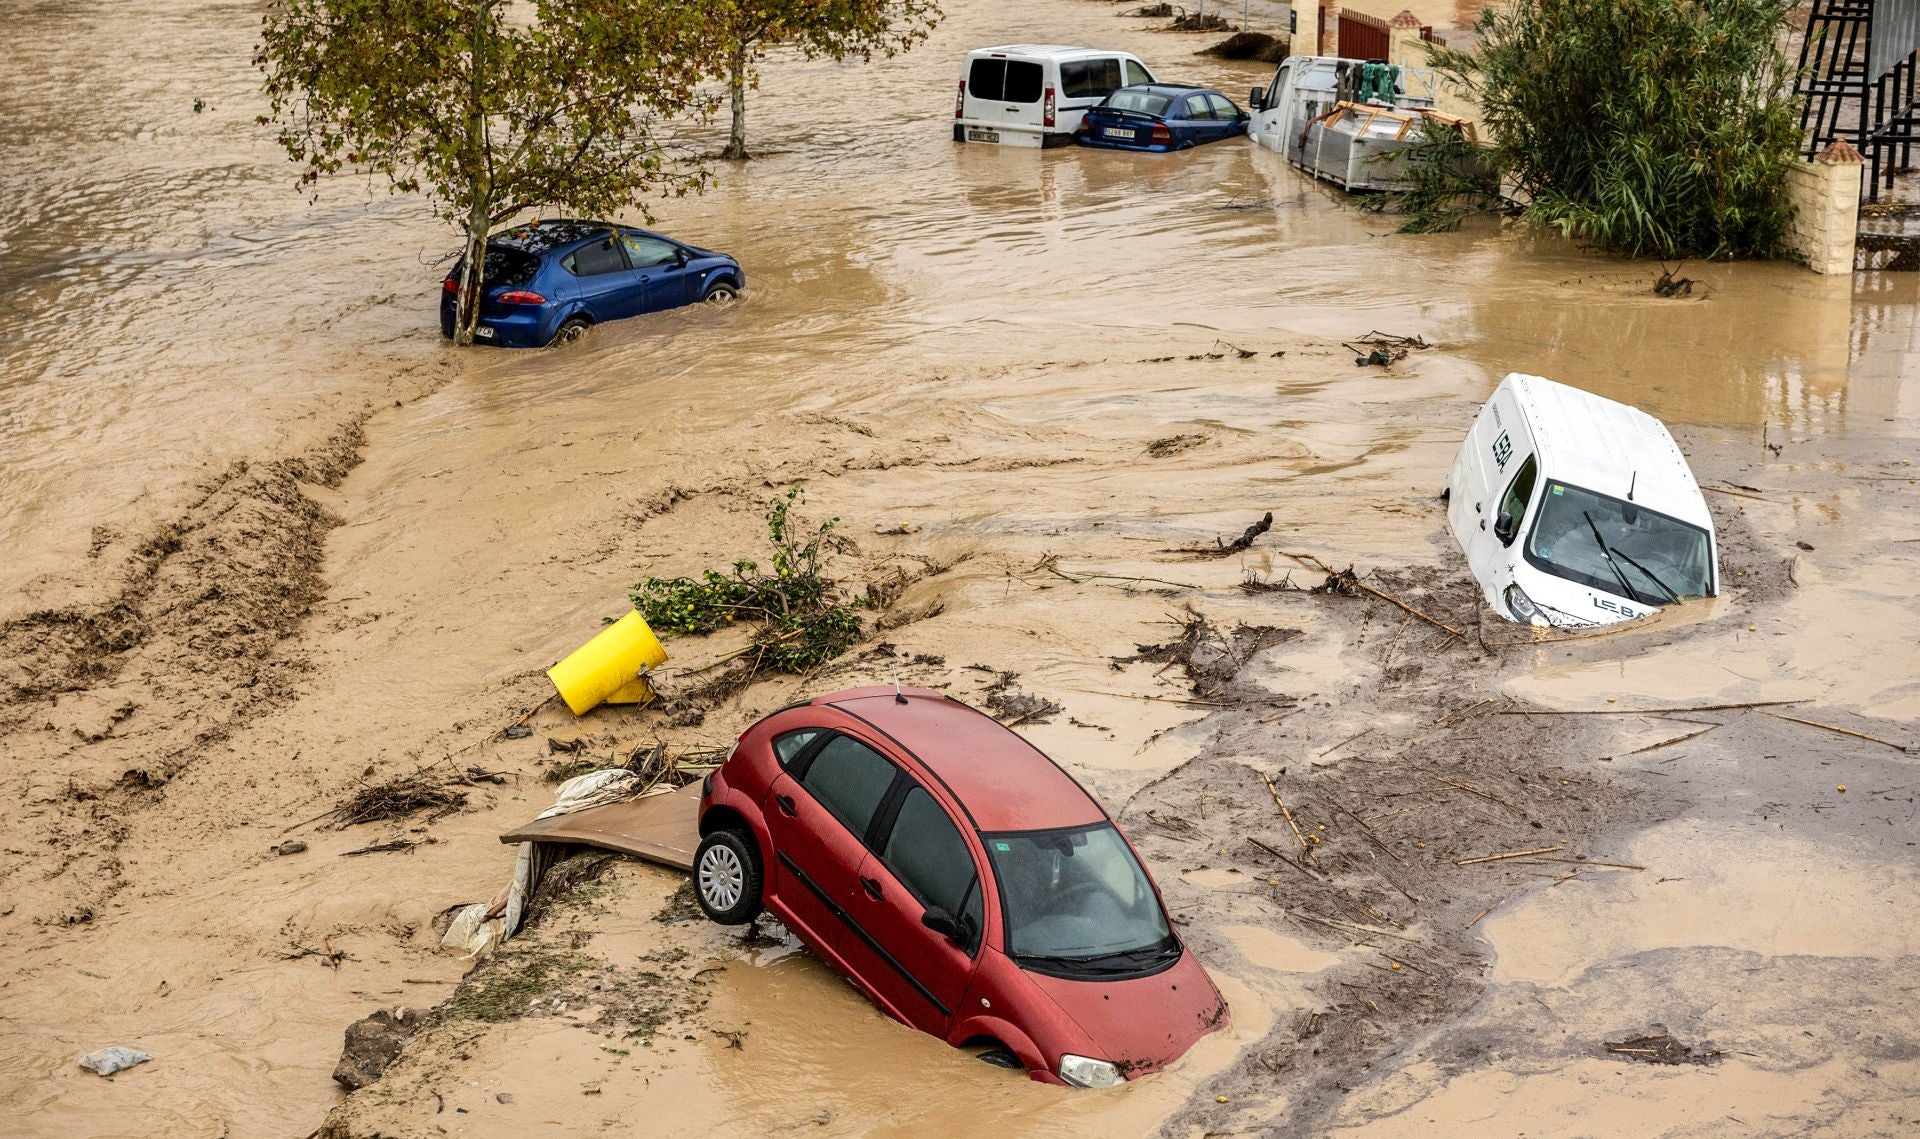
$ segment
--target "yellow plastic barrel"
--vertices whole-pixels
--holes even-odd
[[[546,673],[574,715],[582,715],[602,702],[641,703],[652,698],[653,693],[643,676],[643,670],[660,667],[667,659],[667,653],[638,611],[632,611],[606,628]]]

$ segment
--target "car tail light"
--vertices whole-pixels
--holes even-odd
[[[1150,143],[1171,145],[1172,141],[1171,133],[1168,127],[1162,124],[1153,124]]]
[[[1056,105],[1055,90],[1049,87],[1045,89],[1043,106],[1044,116],[1044,125],[1048,127],[1056,126]]]
[[[525,290],[513,290],[500,294],[496,299],[498,303],[509,304],[537,305],[546,303],[546,298],[536,292]]]
[[[450,276],[443,281],[443,291],[450,294],[457,293],[459,289],[459,282],[455,277]]]
[[[959,81],[954,112],[954,117],[958,119],[963,117],[966,88],[966,80],[963,79]]]

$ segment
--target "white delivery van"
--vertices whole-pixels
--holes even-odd
[[[1058,45],[1005,45],[972,51],[964,62],[955,103],[954,141],[1051,148],[1070,144],[1085,112],[1120,87],[1155,82],[1153,74],[1137,57],[1125,52]]]
[[[1539,626],[1582,627],[1629,620],[1676,601],[1717,593],[1717,549],[1711,516],[1685,458],[1662,422],[1632,407],[1542,377],[1508,374],[1482,408],[1452,468],[1447,489],[1449,524],[1491,609],[1518,621]]]

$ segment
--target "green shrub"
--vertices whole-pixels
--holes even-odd
[[[1438,122],[1428,122],[1420,139],[1399,152],[1385,152],[1379,157],[1404,156],[1412,189],[1374,194],[1359,198],[1360,207],[1371,212],[1384,212],[1404,216],[1399,233],[1434,233],[1456,231],[1469,214],[1500,209],[1505,204],[1498,191],[1498,179],[1492,172],[1480,147],[1468,140],[1459,128]]]
[[[857,642],[862,632],[857,602],[842,602],[836,583],[824,574],[828,557],[846,550],[850,543],[834,532],[839,520],[832,517],[808,530],[791,516],[804,494],[796,485],[769,502],[765,519],[772,548],[771,573],[763,573],[757,560],[734,560],[729,573],[709,569],[698,578],[648,578],[633,587],[632,602],[655,631],[666,634],[703,635],[735,622],[759,622],[753,647],[754,665],[798,674],[840,655]]]
[[[1781,46],[1793,0],[1516,0],[1510,7],[1488,6],[1479,19],[1477,56],[1436,48],[1435,61],[1449,76],[1478,89],[1498,168],[1514,186],[1528,218],[1615,253],[1663,257],[1750,257],[1781,255],[1793,214],[1784,183],[1800,140],[1789,66]]]

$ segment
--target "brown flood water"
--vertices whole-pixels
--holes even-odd
[[[0,1134],[306,1134],[341,1097],[328,1079],[344,1025],[380,1005],[438,1000],[466,966],[433,950],[432,915],[498,889],[511,860],[493,836],[543,806],[544,737],[620,730],[541,715],[531,741],[489,742],[461,758],[524,777],[413,836],[438,840],[408,854],[336,858],[388,832],[302,830],[313,851],[283,860],[262,852],[369,772],[393,773],[482,740],[541,693],[538,672],[617,610],[636,577],[723,564],[754,540],[759,498],[796,480],[877,559],[902,551],[958,565],[907,598],[947,609],[897,636],[910,650],[1019,671],[1023,687],[1063,699],[1072,718],[1022,728],[1114,806],[1207,746],[1203,709],[1136,700],[1165,686],[1106,662],[1164,634],[1169,599],[1045,582],[1039,557],[1199,584],[1207,609],[1249,621],[1279,619],[1235,590],[1244,573],[1284,574],[1273,555],[1170,565],[1157,551],[1229,532],[1271,506],[1278,540],[1373,565],[1435,562],[1448,545],[1430,504],[1473,406],[1506,370],[1534,371],[1637,403],[1675,426],[1704,480],[1759,486],[1771,502],[1738,504],[1767,540],[1810,537],[1795,598],[1738,630],[1661,648],[1640,637],[1604,659],[1542,653],[1506,690],[1549,705],[1588,706],[1608,696],[1814,700],[1911,725],[1920,714],[1920,667],[1913,509],[1884,474],[1920,433],[1919,276],[1821,278],[1787,266],[1687,266],[1707,289],[1677,303],[1648,293],[1655,266],[1615,262],[1493,223],[1412,239],[1238,142],[1171,157],[954,146],[947,133],[957,59],[970,46],[1021,41],[1108,43],[1241,99],[1268,69],[1189,56],[1208,39],[1158,33],[1086,0],[969,3],[912,54],[863,68],[778,59],[750,106],[760,160],[721,170],[707,196],[656,205],[659,228],[742,258],[750,289],[730,310],[676,312],[599,329],[576,351],[455,354],[437,338],[437,260],[453,243],[414,203],[339,183],[310,208],[260,129],[248,55],[258,4],[28,2],[12,14],[9,79],[0,87],[1,284],[14,307],[0,351],[0,618],[114,596],[126,554],[178,518],[244,553],[260,536],[194,513],[202,485],[237,460],[259,465],[304,452],[369,410],[364,462],[339,488],[306,487],[331,515],[312,613],[272,652],[291,688],[253,718],[190,641],[138,645],[112,690],[5,708],[6,792],[26,807],[1,827],[0,931],[14,947],[0,980]],[[457,1116],[473,1135],[670,1111],[682,1134],[772,1130],[796,1089],[829,1134],[992,1125],[1001,1133],[1140,1133],[1212,1091],[1242,1049],[1288,1019],[1343,948],[1196,903],[1235,1022],[1164,1077],[1107,1097],[1062,1098],[886,1023],[805,955],[753,957],[707,934],[711,1026],[755,1022],[743,1052],[705,1034],[594,1102],[560,1079],[602,1059],[598,1040],[542,1019],[495,1030],[440,1084],[509,1089],[526,1111]],[[1784,838],[1740,869],[1709,871],[1752,840],[1706,819],[1653,828],[1615,853],[1685,865],[1702,884],[1542,894],[1488,919],[1493,984],[1570,987],[1604,958],[1681,945],[1842,959],[1910,956],[1911,870],[1893,908],[1855,871],[1781,885],[1767,868],[1807,865],[1813,852]],[[1436,1127],[1518,1105],[1578,1115],[1586,1072],[1474,1074],[1428,1060],[1366,1101],[1382,1117],[1431,1096]],[[1311,615],[1288,611],[1310,634],[1269,666],[1275,690],[1318,693],[1329,708],[1259,762],[1312,755],[1368,725],[1340,718],[1369,675]],[[646,952],[666,876],[635,870],[632,905],[592,928],[597,953]],[[1355,369],[1338,341],[1371,329],[1422,334],[1439,346],[1388,375]],[[165,796],[90,808],[71,793],[166,755]],[[675,742],[717,742],[800,688],[767,684]],[[109,1083],[78,1071],[74,1057],[111,1042],[145,1046],[157,1060]],[[1863,915],[1849,933],[1769,923],[1823,896]],[[1198,899],[1242,888],[1199,860],[1152,867]],[[427,1097],[390,1105],[401,1134],[455,1123]],[[1284,1128],[1287,1103],[1267,1097],[1228,1130]],[[287,954],[330,938],[352,956],[338,971]],[[136,708],[89,741],[88,708],[125,699]],[[1154,466],[1145,444],[1179,433],[1205,442]],[[1253,361],[1200,361],[1220,340],[1260,352]],[[902,519],[924,528],[899,546],[870,532]],[[1802,1071],[1786,1099],[1834,1084]],[[1676,1075],[1659,1104],[1696,1101]],[[1760,1094],[1725,1079],[1713,1103]],[[1403,1112],[1381,1134],[1425,1133]]]

